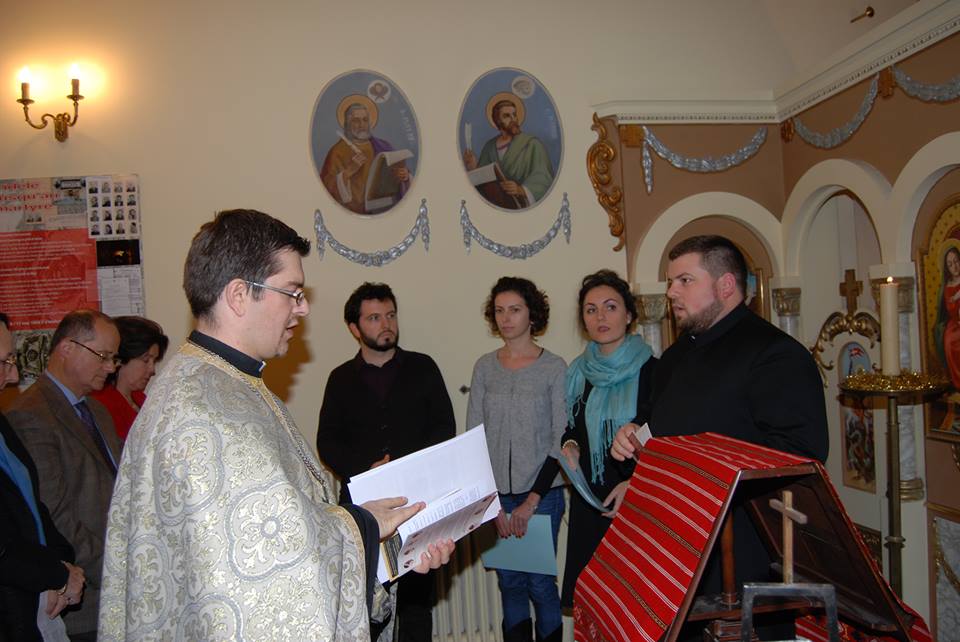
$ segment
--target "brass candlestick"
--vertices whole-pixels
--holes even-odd
[[[949,385],[945,378],[917,372],[903,371],[897,375],[886,375],[878,373],[866,373],[861,371],[844,379],[839,385],[842,392],[865,397],[885,397],[887,404],[887,474],[888,530],[885,546],[888,550],[888,577],[891,587],[898,595],[902,596],[902,550],[906,540],[902,537],[900,495],[900,457],[898,403],[905,402],[922,403],[924,398],[943,392]]]

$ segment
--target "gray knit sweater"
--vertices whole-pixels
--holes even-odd
[[[530,365],[517,370],[506,369],[500,364],[495,351],[481,356],[474,366],[467,412],[467,430],[484,423],[491,464],[500,494],[514,494],[527,492],[531,489],[547,456],[560,457],[560,440],[567,424],[565,389],[566,364],[562,358],[544,349],[540,357]],[[557,474],[550,487],[563,485],[563,478]]]

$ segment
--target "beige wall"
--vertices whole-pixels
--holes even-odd
[[[362,268],[328,251],[322,262],[315,252],[304,261],[312,312],[294,343],[292,358],[269,365],[266,379],[286,400],[311,444],[328,371],[357,350],[342,321],[342,304],[351,290],[366,278],[390,282],[399,297],[403,346],[432,353],[443,371],[460,423],[465,417],[465,397],[456,389],[468,383],[474,359],[499,344],[488,335],[479,310],[487,289],[500,274],[519,274],[533,278],[551,297],[554,316],[542,343],[569,360],[583,348],[574,323],[574,297],[582,275],[605,266],[625,272],[625,255],[612,252],[603,215],[586,176],[583,157],[592,140],[590,103],[619,93],[642,46],[629,34],[590,34],[583,29],[597,17],[580,3],[562,2],[540,5],[444,2],[380,3],[151,3],[92,2],[83,5],[55,2],[39,14],[25,5],[5,6],[0,27],[0,72],[4,100],[0,109],[0,178],[134,172],[141,178],[147,311],[179,343],[190,329],[189,313],[179,286],[183,261],[192,234],[219,209],[255,207],[276,215],[312,239],[313,210],[320,208],[331,231],[345,244],[369,251],[398,243],[413,225],[421,197],[430,206],[431,244],[428,254],[419,241],[408,254],[384,269]],[[410,196],[393,212],[372,220],[361,220],[335,206],[315,175],[308,147],[309,119],[317,96],[326,82],[352,67],[379,70],[400,85],[416,110],[421,130],[422,162]],[[528,213],[508,216],[481,205],[460,168],[454,139],[460,102],[475,77],[496,66],[520,66],[537,76],[553,94],[564,129],[565,153],[557,184],[545,202]],[[80,120],[65,144],[25,126],[15,100],[19,67],[66,66],[77,57],[102,78],[100,89],[85,80]],[[574,230],[570,246],[560,238],[534,259],[510,262],[475,246],[469,256],[463,247],[458,208],[463,197],[482,232],[504,243],[517,244],[539,238],[555,220],[564,191],[569,193]],[[48,111],[65,107],[66,79],[35,105]],[[549,5],[549,24],[542,22]]]

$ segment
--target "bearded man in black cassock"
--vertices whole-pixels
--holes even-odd
[[[655,437],[686,435],[713,432],[824,462],[828,452],[828,433],[822,381],[811,354],[802,344],[749,310],[745,304],[747,266],[741,251],[728,239],[718,236],[695,236],[679,243],[669,253],[667,294],[681,335],[662,355],[654,376],[650,428]],[[736,586],[748,581],[781,580],[770,576],[770,559],[746,512],[735,499],[733,518],[735,535]],[[722,590],[718,546],[697,589],[697,594],[716,594]],[[610,453],[618,460],[634,456],[629,437],[634,428],[626,427],[618,433]],[[699,639],[701,624],[684,626],[679,639]],[[769,634],[781,639],[784,629],[775,623]],[[761,637],[768,636],[758,627]]]

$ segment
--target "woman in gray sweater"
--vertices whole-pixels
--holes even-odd
[[[502,508],[495,522],[499,537],[524,537],[528,522],[535,513],[550,516],[555,553],[560,522],[564,510],[563,483],[558,464],[560,438],[567,425],[565,390],[566,365],[562,358],[537,345],[534,339],[545,331],[549,316],[547,297],[529,280],[516,277],[501,277],[493,287],[485,305],[484,314],[492,333],[503,340],[504,346],[479,358],[473,370],[467,416],[468,429],[484,423],[489,452]],[[533,627],[529,615],[529,601],[534,603],[537,640],[560,640],[562,636],[560,602],[555,576],[497,569],[498,581],[502,599],[504,641],[531,641]]]

